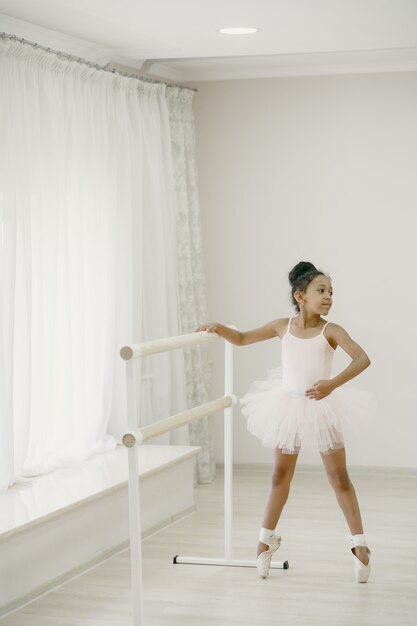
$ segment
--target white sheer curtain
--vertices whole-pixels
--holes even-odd
[[[117,350],[125,343],[178,332],[174,227],[172,223],[172,181],[169,128],[164,86],[150,84],[90,68],[22,44],[0,40],[0,120],[2,143],[0,158],[0,489],[4,489],[20,476],[37,473],[87,457],[93,452],[115,446],[115,439],[123,430],[125,422],[124,371]],[[168,414],[185,404],[184,369],[180,356],[172,356],[150,365],[144,385],[152,384],[147,396],[150,408],[158,381],[164,384],[158,398],[158,411]]]

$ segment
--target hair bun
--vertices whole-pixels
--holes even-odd
[[[292,286],[299,277],[312,271],[317,271],[315,266],[311,262],[301,261],[295,265],[289,273],[289,281]]]

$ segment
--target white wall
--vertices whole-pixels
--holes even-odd
[[[416,273],[417,192],[417,73],[386,74],[302,77],[198,83],[195,104],[198,158],[210,318],[247,329],[291,314],[287,273],[298,260],[309,260],[332,276],[335,296],[329,319],[340,323],[367,350],[373,365],[354,382],[356,386],[374,391],[380,405],[374,428],[364,427],[363,436],[347,443],[349,465],[400,467],[416,467],[417,425],[415,407],[417,333],[415,319],[417,304]],[[253,379],[262,379],[267,369],[281,362],[279,340],[239,348],[236,355],[236,392],[241,396]],[[235,459],[237,463],[269,463],[272,452],[261,447],[257,439],[248,434],[241,412],[236,410]],[[214,347],[216,395],[220,392],[221,368],[220,351]],[[216,419],[216,456],[222,460],[220,420]],[[308,463],[321,463],[317,455],[304,451],[300,460]],[[342,353],[337,355],[335,368],[347,365]]]

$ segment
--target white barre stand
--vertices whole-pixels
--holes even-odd
[[[184,556],[173,556],[173,564],[207,565],[241,567],[256,567],[256,560],[236,560],[232,558],[232,518],[233,496],[233,406],[238,402],[233,392],[233,345],[225,341],[225,375],[224,396],[222,397],[138,429],[134,424],[136,412],[136,396],[134,384],[134,359],[140,357],[190,346],[207,344],[221,339],[218,335],[204,331],[123,347],[120,351],[120,355],[126,362],[127,404],[127,418],[129,431],[123,436],[122,441],[128,451],[129,479],[129,507],[133,614],[134,626],[143,626],[143,608],[140,505],[137,449],[144,441],[224,409],[224,557],[216,559]],[[288,569],[290,564],[286,561],[281,563],[271,563],[271,569]]]

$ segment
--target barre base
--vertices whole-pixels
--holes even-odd
[[[173,564],[184,564],[207,565],[221,566],[242,567],[256,567],[256,561],[252,560],[238,560],[232,559],[228,560],[220,558],[219,559],[205,558],[183,556],[175,555],[173,558]],[[287,560],[283,562],[271,562],[270,569],[289,569],[289,564]]]

